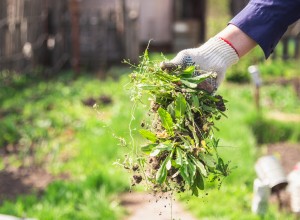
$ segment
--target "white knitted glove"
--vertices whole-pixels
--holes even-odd
[[[210,92],[215,91],[219,86],[223,80],[225,76],[226,69],[232,65],[238,62],[239,58],[238,54],[233,47],[229,43],[218,37],[213,37],[204,44],[198,48],[186,49],[181,51],[177,54],[175,58],[168,62],[162,62],[160,67],[164,70],[173,70],[179,68],[184,69],[191,65],[195,65],[196,68],[195,75],[199,75],[199,71],[197,74],[197,69],[202,70],[216,72],[217,74],[216,79],[207,79],[203,84],[202,88]]]

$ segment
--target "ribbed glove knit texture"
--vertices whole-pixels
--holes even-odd
[[[210,39],[205,43],[201,46],[197,48],[186,49],[179,52],[170,62],[171,63],[182,66],[182,68],[186,68],[187,66],[194,65],[198,68],[202,70],[216,72],[217,74],[217,78],[214,87],[217,88],[221,83],[224,79],[226,70],[232,65],[238,62],[239,57],[236,51],[229,43],[218,37],[214,37]]]

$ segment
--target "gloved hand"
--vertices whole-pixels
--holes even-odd
[[[194,75],[199,75],[199,71],[198,73],[197,70],[211,71],[217,73],[217,78],[210,78],[198,85],[198,89],[203,89],[209,92],[212,92],[216,90],[224,79],[227,68],[234,64],[238,62],[239,58],[237,51],[233,47],[229,42],[219,37],[213,37],[204,44],[198,48],[186,49],[179,52],[173,59],[168,62],[161,62],[161,69],[168,71],[174,70],[179,68],[184,69],[189,66],[193,65],[196,67],[195,70]]]

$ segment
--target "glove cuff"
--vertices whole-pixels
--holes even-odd
[[[216,37],[214,37],[210,39],[209,40],[199,48],[199,52],[204,59],[204,61],[207,61],[207,64],[214,64],[209,66],[207,66],[207,70],[211,70],[217,72],[218,76],[216,82],[216,87],[218,87],[224,79],[227,68],[238,62],[239,58],[239,57],[236,51],[230,43],[225,41],[219,37],[214,36]]]
[[[228,40],[221,37],[219,38],[221,39],[232,47],[235,51],[239,58],[239,53],[238,52],[231,42]]]

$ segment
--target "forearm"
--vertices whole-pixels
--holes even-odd
[[[218,32],[217,37],[220,37],[230,42],[237,52],[240,58],[246,54],[251,50],[258,44],[251,38],[237,27],[235,25],[229,24],[228,26],[219,33]]]

